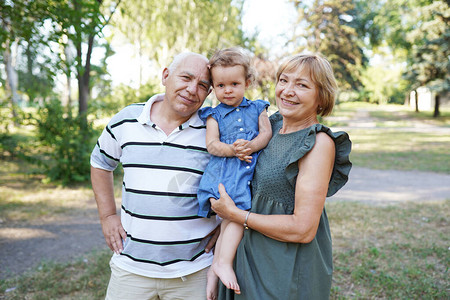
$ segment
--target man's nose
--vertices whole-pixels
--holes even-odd
[[[192,81],[190,82],[189,82],[186,88],[186,89],[189,93],[193,95],[196,94],[197,94],[198,84],[196,82]]]

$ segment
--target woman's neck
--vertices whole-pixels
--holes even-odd
[[[294,132],[310,127],[315,124],[319,123],[316,115],[300,120],[293,120],[290,118],[283,117],[283,124],[279,131],[280,134],[286,134]]]

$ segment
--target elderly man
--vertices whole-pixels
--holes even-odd
[[[210,92],[210,80],[207,57],[194,53],[184,53],[175,57],[172,63],[162,71],[162,83],[165,87],[165,93],[154,95],[144,104],[133,104],[123,109],[112,118],[102,133],[91,155],[91,179],[103,232],[107,244],[114,253],[110,262],[111,276],[105,299],[206,299],[206,271],[212,262],[211,248],[217,238],[214,232],[220,222],[215,218],[202,218],[197,216],[198,205],[196,200],[197,186],[210,157],[205,146],[205,124],[198,116],[197,112]],[[117,216],[113,186],[113,171],[120,162],[124,170],[121,213]]]

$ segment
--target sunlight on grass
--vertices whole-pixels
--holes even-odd
[[[92,190],[89,184],[73,186],[74,187],[63,187],[51,184],[43,184],[42,181],[43,176],[39,175],[27,174],[30,165],[23,161],[15,160],[7,162],[2,161],[2,166],[4,166],[0,172],[0,180],[2,184],[0,187],[0,220],[7,221],[31,221],[43,218],[47,220],[62,218],[67,215],[81,211],[96,211],[96,204]],[[121,190],[120,173],[116,176],[115,189],[116,200],[120,201]]]
[[[343,102],[336,106],[330,119],[335,120],[340,120],[343,122],[334,126],[345,126],[345,121],[342,120],[350,119],[355,115],[358,110],[367,111],[369,118],[373,119],[377,127],[383,128],[384,127],[391,128],[412,127],[437,126],[450,127],[450,108],[440,108],[440,117],[434,118],[432,111],[427,111],[416,113],[413,108],[402,105],[395,105],[391,104],[387,105],[379,105],[367,103],[355,102]]]
[[[450,149],[450,136],[445,136],[438,132],[430,132],[422,133],[406,131],[399,131],[392,129],[379,130],[365,129],[349,129],[348,132],[353,143],[350,158],[355,165],[378,169],[416,170],[446,173],[450,174],[450,157],[447,150]]]

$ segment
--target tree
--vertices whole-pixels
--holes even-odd
[[[55,35],[58,39],[58,43],[64,43],[64,39],[59,38],[67,35],[67,43],[62,47],[70,47],[69,40],[73,44],[76,50],[75,63],[78,88],[78,97],[79,115],[86,117],[90,92],[91,69],[92,67],[91,61],[93,49],[95,45],[95,38],[100,35],[105,27],[109,22],[117,7],[120,3],[120,0],[113,2],[98,0],[94,1],[90,0],[66,0],[55,3],[50,9],[52,9],[51,14],[55,23],[59,25],[55,31]],[[83,45],[86,45],[86,50],[83,52]],[[66,64],[71,65],[67,61]]]
[[[17,55],[13,51],[12,44],[18,45],[23,39],[31,39],[35,32],[38,23],[42,21],[37,14],[42,11],[42,1],[34,1],[21,0],[17,1],[0,1],[0,20],[1,24],[0,31],[0,48],[3,53],[3,60],[6,71],[6,86],[9,92],[9,97],[11,101],[11,108],[14,122],[18,125],[16,107],[19,101],[18,88],[18,82],[16,64],[17,60],[16,59]]]
[[[118,16],[113,22],[114,27],[120,31],[125,39],[135,45],[139,59],[145,55],[156,64],[157,68],[165,67],[176,54],[187,50],[207,55],[212,50],[226,46],[243,45],[247,42],[241,29],[241,15],[243,0],[222,0],[218,1],[198,0],[168,0],[164,1],[152,0],[138,0],[133,2],[127,1],[122,4]]]
[[[308,50],[314,52],[319,52],[325,56],[331,63],[340,86],[343,90],[357,89],[361,86],[360,77],[360,72],[363,66],[367,61],[364,55],[362,47],[362,43],[352,22],[355,18],[355,7],[353,1],[349,0],[338,1],[336,0],[315,0],[310,6],[301,1],[292,1],[297,9],[299,14],[296,31],[291,41],[296,47],[298,52]]]
[[[415,12],[418,22],[418,26],[408,33],[407,38],[412,45],[411,54],[408,63],[408,70],[410,74],[414,74],[419,85],[428,85],[429,88],[437,93],[433,116],[435,117],[439,116],[439,93],[450,91],[450,79],[449,75],[450,71],[450,8],[448,3],[443,1],[426,1],[425,5],[416,8]]]
[[[403,77],[408,83],[406,91],[414,90],[417,99],[417,88],[425,84],[438,94],[449,90],[448,74],[450,70],[449,63],[449,20],[450,16],[448,1],[416,0],[390,0],[383,3],[378,15],[374,20],[380,29],[383,39],[382,46],[390,49],[397,59],[406,65]],[[439,97],[436,101],[434,116],[439,115]],[[418,113],[418,101],[416,101],[416,110]]]

